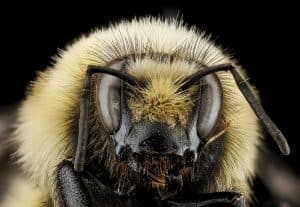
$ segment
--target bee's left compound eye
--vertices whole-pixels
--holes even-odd
[[[198,135],[201,139],[206,140],[213,132],[216,127],[218,120],[219,120],[222,108],[223,97],[222,88],[221,84],[218,78],[215,74],[209,74],[201,79],[200,86],[201,84],[200,93],[200,99],[197,125],[197,129]]]
[[[100,82],[99,82],[97,90],[98,102],[98,110],[100,114],[100,116],[104,125],[110,133],[113,133],[119,129],[120,121],[120,78],[111,75],[105,74],[103,74],[100,78]],[[123,63],[124,62],[118,62],[108,67],[117,70],[121,70]]]

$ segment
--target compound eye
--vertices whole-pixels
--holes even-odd
[[[111,75],[105,74],[103,74],[100,78],[97,90],[98,100],[98,109],[100,116],[101,119],[104,125],[111,134],[115,132],[119,129],[121,116],[120,113],[120,78]],[[110,68],[118,70],[122,70],[123,62],[118,62],[108,67]]]
[[[199,137],[203,140],[207,140],[212,134],[215,129],[221,113],[222,107],[222,102],[223,96],[221,84],[219,78],[214,74],[210,74],[203,77],[200,82],[200,89],[199,110],[197,124],[197,132]]]

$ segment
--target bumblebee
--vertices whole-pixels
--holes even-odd
[[[222,48],[214,44],[205,33],[186,26],[182,21],[153,18],[149,17],[125,21],[92,32],[70,45],[55,58],[55,63],[45,71],[39,73],[38,78],[30,84],[26,98],[19,108],[15,130],[11,138],[17,147],[15,155],[22,171],[11,185],[10,189],[0,205],[4,207],[25,206],[35,207],[50,206],[60,207],[91,206],[246,206],[251,205],[252,196],[251,183],[255,176],[258,147],[262,145],[262,125],[270,133],[284,154],[289,154],[289,147],[283,135],[265,113],[252,86],[246,80],[245,71],[234,58],[224,52]]]

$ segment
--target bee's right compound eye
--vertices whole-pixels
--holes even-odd
[[[108,74],[104,74],[100,77],[100,81],[97,89],[98,103],[97,105],[100,116],[104,125],[111,134],[115,132],[119,129],[120,123],[121,114],[120,113],[120,78]],[[114,64],[109,67],[116,70],[121,70],[123,63],[124,62],[118,62]]]

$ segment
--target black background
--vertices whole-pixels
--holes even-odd
[[[36,71],[43,70],[51,63],[51,56],[56,54],[58,48],[64,48],[67,43],[73,40],[81,34],[86,33],[95,28],[123,18],[131,18],[135,16],[177,14],[182,14],[185,21],[190,25],[196,25],[201,28],[205,28],[212,35],[216,42],[229,50],[247,70],[251,81],[258,89],[262,98],[262,103],[268,113],[286,136],[289,141],[292,153],[290,157],[281,156],[291,166],[293,170],[300,174],[300,147],[297,143],[299,138],[298,134],[299,112],[299,81],[297,73],[299,69],[299,34],[297,30],[299,26],[297,11],[298,6],[286,2],[282,4],[278,3],[267,4],[255,3],[245,3],[220,5],[217,1],[206,5],[202,0],[196,3],[166,4],[156,4],[149,2],[142,2],[138,4],[133,4],[114,2],[108,6],[101,5],[108,2],[82,2],[78,3],[74,1],[67,4],[55,3],[25,4],[13,3],[1,6],[1,34],[0,95],[0,105],[6,105],[20,101],[24,96],[25,87],[36,75]],[[269,142],[272,149],[277,152],[279,151],[273,142]]]

